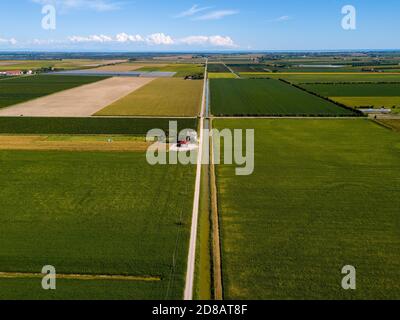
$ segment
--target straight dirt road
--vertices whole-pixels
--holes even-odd
[[[206,109],[207,91],[207,76],[208,60],[206,60],[205,72],[204,77],[204,84],[202,102],[201,110],[200,115],[200,129],[199,146],[197,164],[197,168],[195,186],[194,202],[193,206],[192,221],[188,260],[186,278],[186,282],[184,294],[184,300],[193,300],[194,282],[195,264],[196,252],[198,225],[199,208],[200,196],[201,178],[202,162],[203,153],[204,129],[204,122]]]

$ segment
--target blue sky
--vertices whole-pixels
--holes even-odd
[[[400,1],[396,0],[374,1],[370,0],[302,0],[270,1],[266,0],[23,0],[0,0],[0,50],[88,50],[137,51],[185,51],[208,50],[327,50],[350,49],[400,49],[400,40],[398,33],[400,26]],[[353,5],[356,10],[356,30],[343,30],[341,23],[343,16],[341,10],[344,5]],[[56,30],[46,30],[42,28],[42,7],[50,4],[56,8]]]

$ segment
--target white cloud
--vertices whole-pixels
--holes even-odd
[[[283,22],[291,20],[291,17],[287,15],[286,15],[270,20],[272,22]]]
[[[213,7],[199,7],[198,5],[194,5],[189,9],[187,10],[182,12],[176,16],[174,17],[179,18],[180,18],[192,16],[198,13],[212,8]]]
[[[237,46],[231,37],[227,36],[224,36],[217,35],[213,36],[191,36],[184,38],[181,39],[177,42],[182,43],[188,45],[209,45],[215,47],[232,47],[230,48],[237,47]]]
[[[85,9],[97,11],[109,11],[116,10],[120,9],[120,4],[112,0],[30,0],[41,5],[46,5],[51,4],[58,8],[62,11],[66,11],[74,9]]]
[[[73,36],[68,38],[70,42],[81,43],[89,42],[98,43],[103,43],[110,42],[114,41],[113,38],[105,35],[92,35],[88,36]]]
[[[218,36],[213,36],[209,38],[210,43],[214,46],[231,47],[236,47],[236,45],[232,39],[230,37],[226,36],[227,37],[220,36],[216,35]]]
[[[150,34],[147,38],[146,36],[146,41],[148,44],[155,45],[170,45],[174,44],[174,41],[171,36],[166,35],[163,33],[156,33],[151,35]]]
[[[220,47],[223,48],[236,48],[238,46],[231,37],[227,36],[215,35],[208,36],[204,35],[193,35],[181,38],[175,38],[164,33],[156,33],[145,36],[137,34],[130,34],[123,32],[113,36],[101,34],[95,35],[74,35],[62,40],[40,39],[35,39],[30,41],[24,42],[24,45],[45,46],[62,46],[66,47],[71,44],[76,45],[82,44],[105,45],[113,46],[114,45],[120,45],[139,44],[151,46],[175,46],[179,47],[186,46],[210,48]],[[0,38],[0,44],[15,44],[18,42],[14,39],[4,39]]]
[[[239,13],[239,11],[235,10],[220,10],[218,11],[213,11],[204,15],[197,17],[193,20],[218,20],[228,16],[235,15]]]
[[[104,35],[76,36],[72,36],[68,38],[69,41],[75,43],[104,43],[113,42],[118,43],[141,42],[145,42],[150,45],[171,45],[175,43],[171,36],[167,35],[163,33],[157,33],[146,36],[148,37],[143,37],[138,34],[134,35],[130,35],[126,33],[118,33],[115,37]]]
[[[17,40],[13,38],[8,39],[2,38],[0,38],[0,44],[4,44],[13,45],[17,44]]]
[[[116,41],[121,43],[132,42],[141,42],[145,41],[143,37],[142,36],[137,34],[135,35],[129,35],[125,33],[121,33],[116,35]]]
[[[209,37],[205,36],[188,36],[190,37],[186,37],[179,40],[179,42],[189,45],[203,45],[207,43],[209,39]]]

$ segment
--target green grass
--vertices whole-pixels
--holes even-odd
[[[307,93],[290,85],[277,80],[267,79],[235,80],[227,79],[211,79],[211,106],[213,115],[277,115],[294,116],[298,115],[313,116],[319,115],[324,116],[332,116],[353,115],[353,111],[339,107],[333,103]]]
[[[153,81],[147,85],[137,90],[95,114],[98,116],[190,116],[196,116],[199,114],[203,89],[203,81],[197,80],[186,80],[174,78],[161,78]]]
[[[355,73],[344,74],[342,73],[311,73],[307,74],[305,73],[301,74],[275,73],[240,73],[240,76],[244,78],[265,78],[284,79],[290,82],[299,84],[300,83],[312,83],[353,82],[400,82],[400,74],[387,74]]]
[[[205,164],[202,169],[199,215],[198,234],[197,247],[195,279],[195,299],[202,300],[210,300],[212,297],[212,262],[211,250],[212,242],[211,235],[210,198],[209,171],[209,167]]]
[[[398,97],[400,94],[400,82],[398,83],[393,83],[357,84],[306,84],[300,85],[304,88],[309,91],[314,92],[320,95],[327,97],[374,97]]]
[[[188,76],[190,75],[204,73],[204,65],[200,64],[169,64],[171,65],[163,66],[156,66],[158,65],[144,67],[137,70],[135,71],[144,71],[151,72],[155,71],[160,72],[176,72],[175,77],[179,77],[179,78]]]
[[[146,135],[149,130],[157,128],[168,131],[170,121],[178,121],[178,129],[193,128],[197,128],[197,119],[142,118],[46,118],[8,117],[0,117],[0,134],[79,134],[111,134],[134,135]]]
[[[400,214],[400,135],[365,119],[351,120],[287,120],[215,120],[215,126],[220,129],[227,128],[255,129],[255,170],[253,175],[240,177],[235,175],[235,165],[219,165],[217,171],[222,237],[224,289],[226,299],[400,299],[400,257],[398,249],[400,245]],[[341,288],[342,267],[349,264],[357,268],[357,291],[346,291]]]
[[[194,167],[177,165],[163,166],[149,166],[143,153],[59,152],[34,152],[0,151],[0,180],[2,211],[0,218],[0,272],[40,272],[43,265],[54,265],[58,273],[134,275],[138,276],[153,275],[162,277],[161,283],[124,282],[114,283],[97,281],[85,283],[77,281],[75,290],[71,281],[60,281],[58,289],[62,298],[91,298],[95,295],[99,298],[160,298],[181,299],[183,294],[194,185]],[[35,290],[31,291],[32,281],[10,280],[9,284],[19,282],[22,296],[37,298]],[[15,289],[10,295],[0,294],[4,298],[13,298],[16,294]],[[8,282],[0,279],[0,288]],[[172,273],[174,260],[176,264]],[[45,297],[43,292],[39,297]]]
[[[75,76],[42,75],[36,75],[38,76],[21,77],[0,81],[0,108],[6,107],[58,92],[91,83],[106,79],[106,77],[88,76],[89,77]]]

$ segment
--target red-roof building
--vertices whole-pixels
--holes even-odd
[[[15,70],[11,71],[7,71],[4,73],[8,76],[18,76],[23,74],[23,72],[19,70]]]

